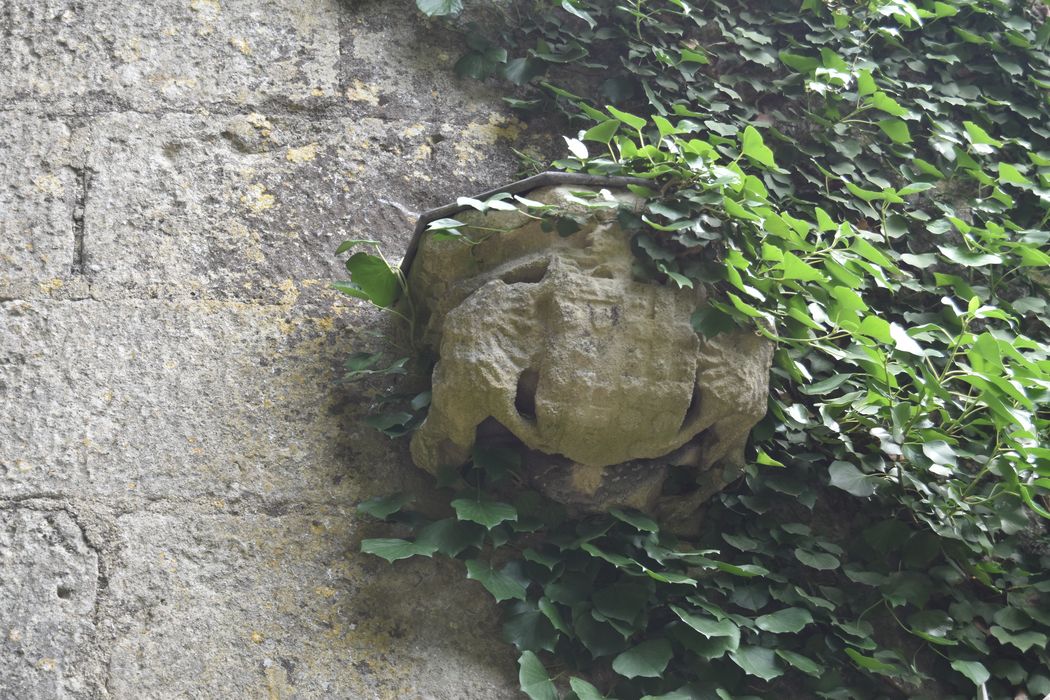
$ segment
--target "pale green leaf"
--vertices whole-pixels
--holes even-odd
[[[558,693],[545,668],[536,654],[530,651],[524,651],[518,660],[519,668],[519,684],[522,691],[532,700],[558,700]]]
[[[626,678],[634,678],[638,677],[655,678],[661,675],[672,657],[673,650],[670,643],[667,639],[659,638],[646,641],[618,655],[612,662],[612,669]]]

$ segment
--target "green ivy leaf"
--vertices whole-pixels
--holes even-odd
[[[364,299],[382,308],[389,308],[397,298],[399,291],[398,276],[382,257],[360,252],[350,257],[345,264],[351,276],[351,283],[333,283],[337,289],[349,295]]]
[[[798,653],[784,649],[777,649],[776,654],[797,669],[808,675],[819,678],[825,673],[825,667],[815,662],[810,658]]]
[[[665,639],[653,639],[644,642],[616,656],[612,663],[613,670],[627,678],[634,678],[638,677],[655,678],[660,677],[666,668],[672,656],[672,648],[670,642]]]
[[[734,649],[738,646],[740,638],[740,631],[738,626],[728,619],[718,620],[708,617],[689,613],[679,607],[671,605],[670,609],[686,624],[695,631],[707,638],[720,637],[726,637],[732,640],[732,648]]]
[[[617,131],[621,123],[619,120],[613,119],[601,123],[585,132],[582,138],[585,140],[596,141],[608,145]]]
[[[345,240],[338,246],[335,252],[335,255],[340,255],[358,245],[380,245],[379,241],[364,239]]]
[[[873,477],[865,474],[853,465],[842,461],[834,461],[829,467],[830,481],[831,485],[858,497],[870,497],[876,492],[876,482]]]
[[[776,662],[776,656],[774,650],[762,647],[750,646],[742,646],[735,651],[730,652],[730,657],[745,673],[768,681],[784,675],[784,671]]]
[[[558,693],[545,668],[534,652],[526,651],[518,658],[519,670],[519,684],[522,691],[532,700],[558,700]]]
[[[572,636],[572,632],[564,620],[556,604],[545,597],[541,597],[537,604],[540,611],[557,631],[567,636]]]
[[[658,524],[652,519],[645,515],[636,511],[628,511],[618,508],[613,508],[608,511],[615,517],[640,531],[647,532],[658,532],[659,528]]]
[[[643,612],[649,599],[649,588],[643,585],[628,583],[617,583],[597,591],[592,597],[596,610],[606,617],[630,623],[636,620]]]
[[[944,257],[951,261],[966,267],[981,267],[991,265],[1000,265],[1003,261],[1000,256],[992,254],[972,252],[964,248],[957,246],[938,246],[938,249]]]
[[[516,521],[518,516],[517,511],[512,505],[483,498],[473,499],[461,498],[455,500],[451,503],[459,519],[477,523],[490,530],[497,525],[506,521]]]
[[[497,571],[490,563],[476,559],[465,561],[469,579],[478,581],[495,598],[496,602],[513,599],[525,600],[526,596],[526,586],[506,569]]]
[[[623,111],[611,106],[606,106],[607,111],[615,118],[636,130],[640,130],[646,126],[647,121],[644,119]]]
[[[989,672],[983,664],[977,661],[953,660],[950,664],[952,668],[960,673],[970,680],[978,687],[983,686],[991,677]]]
[[[447,556],[454,557],[471,547],[480,548],[484,541],[484,529],[472,523],[459,521],[453,518],[446,518],[432,523],[426,526],[420,531],[416,541],[417,546],[441,553]]]
[[[990,629],[991,634],[1002,644],[1008,644],[1014,646],[1023,653],[1034,647],[1041,648],[1045,648],[1048,641],[1047,635],[1034,631],[1010,632],[998,625],[993,625]]]
[[[897,666],[882,661],[873,657],[869,657],[862,654],[851,648],[846,647],[845,652],[860,668],[881,674],[894,676],[899,675],[899,670]]]
[[[761,630],[777,634],[798,632],[814,621],[810,612],[804,608],[790,607],[755,618],[755,625]]]
[[[753,127],[749,125],[744,130],[741,137],[741,150],[744,155],[770,168],[777,168],[772,150],[764,144],[764,141],[760,133]]]
[[[957,467],[957,458],[955,453],[951,446],[943,440],[932,440],[923,444],[922,449],[923,453],[932,461],[936,464],[952,467]]]
[[[362,552],[380,557],[391,563],[395,561],[412,557],[417,555],[430,556],[433,552],[412,542],[401,539],[379,538],[362,540],[361,547]]]
[[[906,122],[899,119],[888,119],[878,121],[879,128],[896,143],[904,144],[912,142],[911,136]]]
[[[831,554],[825,553],[811,552],[797,547],[794,551],[795,556],[800,562],[809,567],[820,570],[834,570],[840,566],[840,562],[838,558]]]
[[[597,22],[589,13],[577,6],[580,4],[577,0],[562,0],[561,5],[562,8],[571,14],[585,21],[590,28],[593,29],[597,26]]]
[[[569,683],[571,688],[579,700],[610,700],[600,692],[596,687],[586,681],[576,677],[571,677]]]
[[[416,4],[419,10],[428,16],[440,16],[455,15],[462,11],[463,7],[462,0],[416,0]]]
[[[976,145],[983,145],[990,146],[994,148],[1000,148],[1004,143],[990,136],[982,127],[971,121],[964,121],[963,124],[967,134],[971,142]]]
[[[890,336],[894,343],[896,349],[903,352],[920,357],[924,355],[922,348],[902,327],[895,323],[889,323],[889,330]]]
[[[784,271],[784,280],[819,281],[825,281],[827,277],[815,268],[802,260],[789,251],[783,251],[783,260],[777,266]]]
[[[520,651],[538,651],[543,650],[553,652],[557,639],[557,634],[549,619],[538,610],[528,609],[510,616],[503,625],[503,635],[505,640],[513,645]]]
[[[400,511],[403,507],[411,502],[414,497],[406,492],[399,492],[385,496],[371,499],[362,502],[357,506],[357,511],[379,519],[384,520],[390,516]]]

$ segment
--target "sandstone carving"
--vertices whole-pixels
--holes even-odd
[[[430,471],[467,462],[477,439],[519,444],[525,447],[525,468],[535,485],[554,499],[593,510],[625,505],[665,516],[687,518],[699,504],[740,474],[748,432],[766,411],[772,344],[745,329],[705,340],[692,329],[689,316],[705,301],[701,293],[634,279],[629,235],[617,224],[616,209],[588,210],[571,193],[582,188],[551,187],[531,192],[528,198],[573,210],[586,223],[570,236],[544,230],[538,221],[518,212],[473,212],[456,216],[473,226],[503,230],[475,245],[423,235],[409,272],[409,286],[421,321],[423,341],[437,354],[430,413],[412,440],[412,456],[417,465]],[[686,489],[668,489],[675,467],[686,467],[690,484]],[[638,204],[631,194],[624,192],[615,195],[621,207]]]

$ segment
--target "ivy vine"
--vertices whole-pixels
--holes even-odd
[[[508,102],[524,114],[556,106],[564,120],[568,155],[552,164],[564,171],[643,178],[644,211],[621,213],[645,274],[657,283],[707,287],[713,301],[692,319],[705,337],[745,325],[777,342],[768,415],[755,430],[746,477],[711,502],[698,540],[682,542],[643,514],[618,510],[605,517],[572,518],[519,482],[514,452],[478,449],[471,464],[442,481],[453,494],[448,517],[434,520],[412,511],[403,493],[364,502],[361,511],[398,524],[404,537],[366,540],[362,549],[391,561],[418,555],[454,557],[503,606],[505,638],[520,650],[520,688],[532,700],[609,698],[880,697],[1040,698],[1050,695],[1050,446],[1050,308],[1050,232],[1050,8],[1040,2],[992,0],[800,0],[771,4],[726,0],[515,0],[464,7],[460,0],[417,0],[421,12],[463,30],[465,49],[455,69],[463,77],[504,81]],[[356,252],[343,290],[390,308],[405,278],[379,256]],[[426,392],[412,398],[411,409],[376,421],[394,435],[411,430],[425,412]],[[377,371],[378,355],[351,359],[354,376],[404,372],[404,362]],[[435,230],[471,240],[469,230],[447,218]]]

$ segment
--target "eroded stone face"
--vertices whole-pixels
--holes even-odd
[[[652,512],[689,511],[739,474],[748,432],[765,413],[772,348],[769,342],[744,329],[707,340],[694,332],[689,317],[704,300],[701,293],[634,280],[629,237],[617,223],[614,209],[596,212],[574,204],[567,188],[550,188],[530,193],[528,198],[578,209],[589,221],[576,233],[564,237],[519,213],[493,212],[459,217],[471,224],[504,230],[473,246],[424,237],[410,272],[410,290],[424,324],[424,342],[438,353],[430,415],[412,440],[412,456],[419,466],[430,471],[466,462],[479,435],[523,443],[528,453],[524,465],[539,488],[558,500],[596,510],[624,504]],[[685,496],[665,497],[663,487],[672,466],[688,466],[696,473],[696,487]],[[625,206],[635,203],[628,194],[618,195]]]

